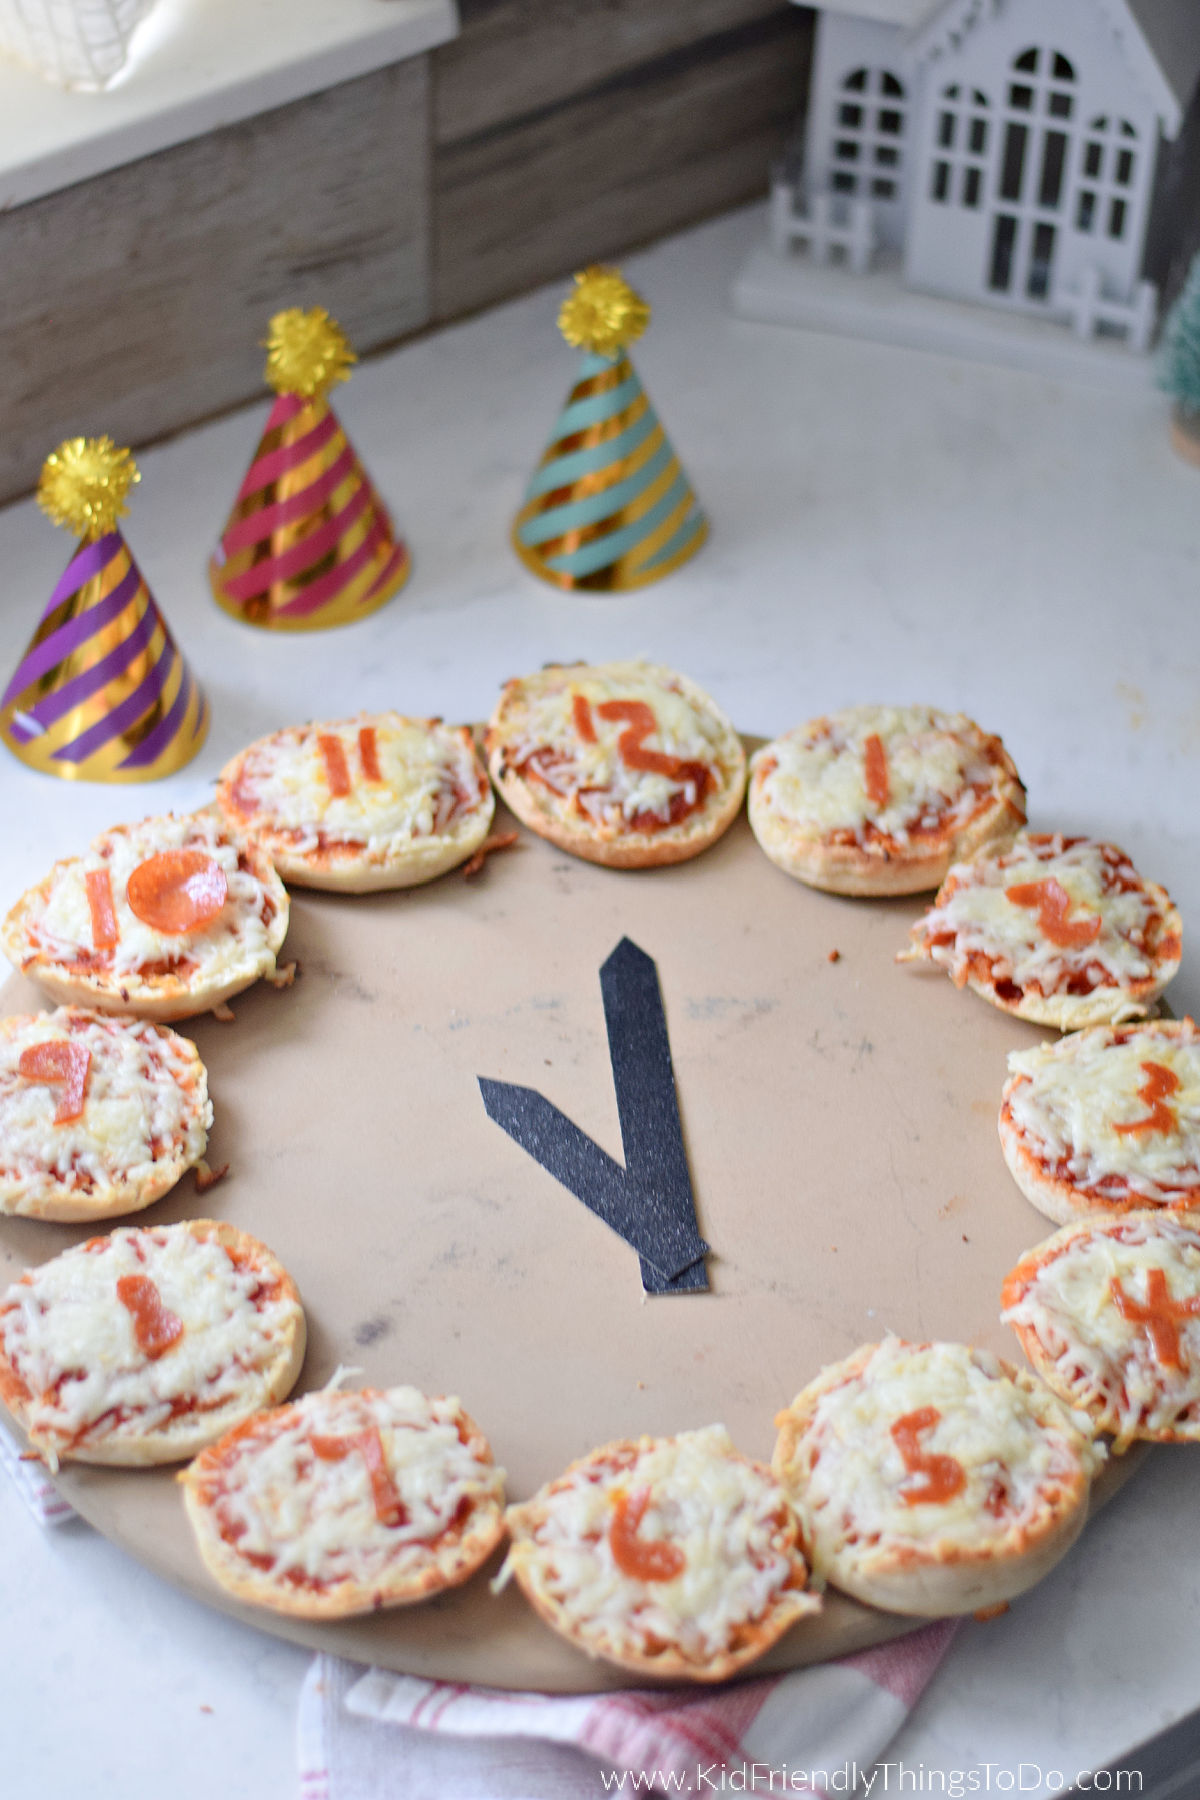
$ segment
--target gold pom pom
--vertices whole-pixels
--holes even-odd
[[[278,313],[270,319],[265,379],[276,392],[310,399],[322,397],[337,383],[348,379],[350,368],[357,359],[343,331],[325,309],[318,307],[307,310],[292,308]]]
[[[611,354],[642,336],[650,318],[650,308],[615,269],[593,266],[575,276],[576,290],[564,301],[558,316],[559,328],[568,343],[596,353]]]
[[[117,447],[108,435],[95,439],[75,438],[64,442],[45,460],[37,489],[37,502],[54,524],[69,528],[80,538],[95,540],[114,530],[117,520],[128,511],[125,501],[129,488],[141,478],[129,449]]]

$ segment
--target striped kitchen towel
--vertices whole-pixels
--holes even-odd
[[[302,1689],[299,1725],[301,1800],[603,1800],[604,1796],[720,1794],[850,1796],[898,1730],[950,1647],[958,1621],[937,1621],[890,1642],[823,1665],[710,1690],[634,1691],[563,1697],[493,1690],[402,1676],[318,1655]]]
[[[38,1521],[45,1525],[57,1525],[77,1516],[67,1501],[59,1494],[42,1463],[38,1460],[25,1458],[17,1441],[4,1426],[0,1424],[0,1465],[11,1478],[23,1500]]]

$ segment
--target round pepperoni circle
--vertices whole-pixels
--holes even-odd
[[[216,918],[226,903],[228,888],[225,872],[214,859],[195,849],[174,849],[154,855],[136,866],[129,877],[126,896],[130,909],[144,923],[161,933],[177,935],[201,928]]]

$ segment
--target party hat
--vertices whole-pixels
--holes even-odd
[[[337,323],[322,309],[281,311],[270,320],[265,377],[278,396],[208,572],[215,598],[223,610],[248,623],[275,630],[315,630],[351,622],[373,612],[404,584],[410,571],[410,556],[326,399],[330,387],[347,378],[355,356]]]
[[[141,479],[129,451],[104,438],[67,440],[44,462],[37,501],[53,521],[74,531],[82,541],[52,594],[29,647],[0,701],[0,737],[29,766],[64,778],[111,782],[143,781],[171,774],[185,766],[204,743],[210,711],[117,527],[129,486]]]
[[[620,591],[648,584],[680,565],[700,547],[708,533],[707,521],[625,350],[649,323],[650,309],[615,270],[593,267],[574,277],[576,286],[559,311],[559,327],[568,342],[584,351],[580,371],[513,525],[513,544],[523,563],[535,574],[565,590]]]

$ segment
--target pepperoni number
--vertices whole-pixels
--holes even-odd
[[[641,810],[624,821],[632,830],[649,831],[674,826],[700,805],[715,785],[714,773],[707,765],[646,748],[643,741],[658,729],[656,717],[647,701],[611,700],[597,703],[593,711],[604,719],[624,723],[625,729],[619,734],[615,750],[629,770],[661,775],[684,785],[670,797],[666,817],[652,810]],[[541,781],[550,791],[564,798],[570,791],[571,758],[548,748],[533,752],[521,770]],[[583,743],[596,744],[597,738],[592,706],[586,696],[577,692],[570,695],[575,736]],[[573,797],[577,809],[585,812],[585,796],[606,793],[602,787],[580,787]]]
[[[1065,888],[1054,877],[1039,881],[1019,884],[1005,890],[1005,897],[1016,906],[1037,910],[1039,928],[1050,942],[1062,948],[1079,948],[1093,942],[1100,934],[1102,922],[1098,914],[1068,921],[1071,899]]]
[[[384,1526],[397,1527],[407,1523],[407,1513],[390,1475],[379,1430],[373,1426],[348,1436],[336,1437],[315,1434],[309,1440],[313,1452],[320,1460],[330,1462],[341,1461],[356,1453],[363,1457],[369,1477],[376,1517]]]
[[[657,722],[652,709],[647,702],[614,700],[601,703],[596,709],[601,717],[610,720],[624,720],[628,726],[618,739],[617,750],[628,768],[663,775],[679,781],[692,783],[699,798],[704,796],[712,784],[711,772],[705,764],[686,760],[644,748],[643,740],[657,729]]]
[[[29,1080],[50,1084],[63,1083],[63,1090],[54,1115],[54,1124],[69,1122],[83,1116],[84,1096],[92,1058],[90,1051],[78,1043],[61,1039],[44,1041],[22,1050],[18,1063],[18,1073]]]
[[[686,767],[678,758],[644,748],[643,740],[657,730],[657,723],[653,710],[647,702],[614,700],[600,703],[596,710],[606,720],[625,721],[627,726],[618,739],[617,749],[627,767],[674,778],[680,776]]]
[[[1149,1269],[1146,1274],[1146,1302],[1140,1304],[1127,1295],[1119,1279],[1115,1277],[1110,1281],[1110,1295],[1122,1317],[1128,1322],[1144,1327],[1156,1360],[1162,1367],[1182,1370],[1184,1366],[1181,1353],[1179,1329],[1181,1320],[1200,1314],[1200,1294],[1181,1301],[1171,1299],[1165,1271],[1161,1269]]]
[[[890,797],[890,781],[886,753],[881,739],[875,734],[871,734],[864,740],[864,782],[867,798],[878,810],[886,807]]]
[[[966,1484],[966,1473],[961,1463],[949,1455],[928,1453],[922,1450],[919,1440],[922,1434],[933,1429],[941,1419],[941,1412],[935,1407],[925,1407],[903,1416],[890,1427],[891,1435],[910,1475],[921,1478],[901,1488],[900,1492],[905,1504],[944,1503],[962,1491]]]
[[[161,852],[138,865],[130,875],[125,896],[133,914],[153,929],[167,935],[179,935],[206,927],[222,912],[229,894],[226,873],[212,857],[196,849],[178,849]]]
[[[1139,1065],[1146,1077],[1136,1096],[1150,1108],[1149,1113],[1141,1119],[1128,1123],[1115,1123],[1113,1129],[1119,1134],[1139,1134],[1152,1131],[1169,1132],[1175,1130],[1178,1122],[1175,1112],[1165,1104],[1166,1097],[1176,1092],[1181,1084],[1176,1073],[1164,1065],[1153,1061],[1144,1061]]]
[[[147,1275],[134,1274],[120,1277],[116,1284],[117,1298],[132,1315],[135,1337],[139,1348],[148,1360],[157,1360],[183,1336],[184,1326],[180,1318],[164,1306],[155,1283]]]
[[[383,778],[378,758],[377,734],[374,727],[361,727],[358,734],[359,755],[364,779],[369,782],[376,783],[382,782]]]
[[[96,950],[114,949],[118,942],[118,931],[114,907],[110,871],[106,868],[85,873],[85,887],[91,919],[93,946]]]
[[[344,744],[340,738],[331,734],[319,734],[317,744],[324,767],[326,782],[330,796],[335,799],[349,797],[353,785]],[[359,758],[364,781],[380,784],[384,779],[379,761],[376,727],[366,726],[359,729],[357,738]]]
[[[650,1488],[642,1487],[628,1495],[623,1488],[616,1493],[609,1533],[609,1544],[618,1569],[628,1577],[645,1582],[669,1581],[681,1574],[687,1563],[682,1549],[664,1540],[649,1540],[638,1537],[638,1528],[650,1502]]]
[[[335,798],[347,797],[352,789],[344,746],[338,737],[322,733],[317,740],[320,753],[325,769],[326,782],[331,796]]]
[[[589,700],[583,694],[573,693],[572,700],[573,719],[576,733],[582,741],[591,744],[597,741]]]

